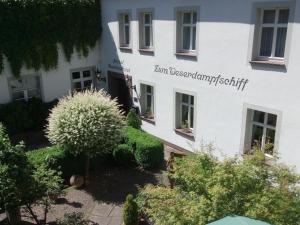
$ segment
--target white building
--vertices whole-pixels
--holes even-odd
[[[300,171],[300,97],[300,65],[299,61],[300,43],[300,0],[164,0],[102,0],[103,32],[101,44],[101,73],[108,76],[106,86],[113,97],[119,97],[119,101],[128,109],[131,100],[139,107],[144,118],[143,129],[164,140],[186,150],[194,151],[204,143],[213,143],[219,152],[230,156],[247,153],[255,145],[263,148],[270,157],[276,153],[280,156],[282,161],[291,165],[298,165],[298,171]],[[54,79],[48,77],[55,84],[58,78]]]
[[[94,49],[90,51],[88,57],[79,57],[77,53],[73,54],[70,62],[67,62],[60,46],[59,49],[59,58],[57,68],[54,70],[46,71],[42,70],[38,71],[33,70],[29,70],[24,67],[22,69],[20,78],[17,78],[12,74],[9,63],[5,60],[4,70],[0,75],[0,105],[14,100],[27,100],[33,97],[40,97],[43,101],[48,102],[52,101],[67,94],[71,91],[76,89],[78,90],[86,88],[92,84],[96,86],[99,82],[95,78],[95,72],[100,62],[100,55],[99,44]]]

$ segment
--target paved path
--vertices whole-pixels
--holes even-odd
[[[117,205],[112,204],[100,203],[96,203],[94,208],[91,213],[90,218],[89,218],[91,222],[93,222],[99,225],[122,225],[122,207]]]

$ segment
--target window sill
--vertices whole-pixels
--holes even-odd
[[[144,116],[141,116],[141,120],[151,124],[155,125],[155,121],[154,118],[148,118]]]
[[[249,62],[252,64],[266,65],[279,66],[284,66],[286,65],[284,60],[253,60]]]
[[[191,130],[187,131],[188,130],[177,128],[179,129],[175,129],[175,133],[179,135],[192,141],[195,141],[195,139],[194,135]]]
[[[197,54],[193,52],[176,52],[175,55],[181,57],[189,57],[196,58],[197,56]]]
[[[132,51],[132,48],[127,46],[121,46],[118,48],[122,51]]]
[[[154,49],[150,48],[140,48],[139,51],[141,52],[150,53],[154,53]]]

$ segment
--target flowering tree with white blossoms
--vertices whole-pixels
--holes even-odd
[[[86,170],[86,182],[88,182],[89,176],[89,165],[90,159],[98,155],[111,152],[120,142],[122,129],[125,124],[123,113],[119,108],[116,99],[112,100],[104,91],[88,90],[82,92],[76,92],[65,97],[60,100],[57,106],[53,108],[48,119],[48,124],[46,130],[47,136],[51,143],[61,146],[73,154],[76,155],[83,153],[87,157]]]

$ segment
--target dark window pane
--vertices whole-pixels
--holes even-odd
[[[279,11],[279,14],[278,23],[288,23],[289,17],[289,9],[283,9]]]
[[[129,16],[130,15],[126,14],[124,16],[124,23],[128,24],[129,22]]]
[[[40,95],[39,90],[37,89],[31,89],[33,90],[28,90],[27,95],[28,93],[28,98],[39,97]]]
[[[273,155],[274,146],[275,136],[275,130],[271,129],[267,129],[266,133],[266,137],[264,149],[265,153],[272,155]]]
[[[147,93],[152,93],[152,87],[148,85],[147,84],[146,89]]]
[[[189,107],[184,105],[182,107],[182,120],[181,118],[182,124],[186,124],[188,121],[188,119]]]
[[[191,102],[191,105],[194,105],[194,96],[190,96],[191,100],[190,104]]]
[[[197,22],[197,13],[194,12],[193,15],[193,24],[196,24]]]
[[[195,50],[196,48],[196,27],[193,27],[193,37],[192,42],[193,40],[192,45],[192,50]]]
[[[276,47],[275,52],[275,57],[279,57],[283,58],[284,56],[286,42],[287,28],[278,28],[277,31]]]
[[[277,115],[273,114],[268,114],[268,118],[267,123],[269,126],[273,126],[276,127],[277,121]]]
[[[260,56],[271,56],[272,52],[273,37],[274,29],[275,28],[267,27],[262,29],[261,43],[260,52]]]
[[[189,96],[185,94],[182,94],[182,101],[183,103],[187,103],[188,105],[189,101]]]
[[[150,28],[151,27],[147,26],[145,28],[145,43],[144,43],[146,47],[148,47],[151,45],[150,41],[151,43],[150,38],[150,34],[151,36],[150,32]]]
[[[194,112],[193,108],[191,108],[190,113],[190,128],[191,128],[195,127],[193,126],[194,124],[194,120],[193,122],[194,118]]]
[[[13,99],[14,100],[18,100],[25,99],[24,92],[22,91],[18,92],[14,92],[12,93],[13,97],[12,95]]]
[[[186,50],[190,50],[190,43],[191,27],[184,27],[183,30],[183,49]]]
[[[74,82],[73,84],[73,88],[79,91],[81,90],[81,82]]]
[[[129,42],[130,37],[129,32],[130,28],[129,30],[129,26],[125,26],[125,43],[123,44],[129,45],[129,43],[130,41]]]
[[[255,122],[264,123],[265,115],[265,113],[260,111],[254,111],[253,121]]]
[[[275,19],[276,11],[274,10],[264,10],[263,23],[275,23]]]
[[[251,144],[252,142],[252,148],[255,147],[261,148],[263,133],[263,127],[255,125],[253,125],[252,130],[252,139]]]
[[[144,23],[146,24],[150,24],[151,22],[151,14],[147,14],[149,13],[145,14],[144,15]]]
[[[86,78],[91,76],[91,71],[83,71],[83,77]]]
[[[72,78],[75,79],[79,79],[80,77],[80,72],[73,72],[72,74]]]
[[[183,16],[183,23],[186,24],[191,24],[191,13],[184,13]]]
[[[151,95],[147,95],[147,109],[150,109],[151,110],[152,106],[151,108],[152,104],[152,96]]]
[[[90,80],[86,80],[88,81],[84,81],[84,88],[90,88],[92,84],[92,81]]]

